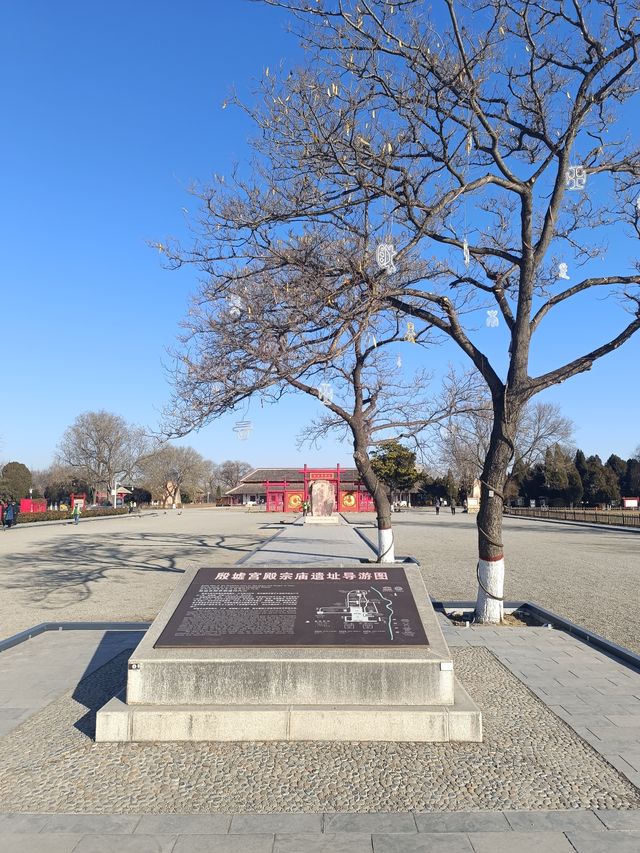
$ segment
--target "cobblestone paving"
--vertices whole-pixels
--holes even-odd
[[[102,813],[359,812],[527,809],[627,809],[640,807],[640,793],[540,702],[484,648],[454,649],[456,672],[484,712],[485,738],[484,744],[249,743],[235,744],[95,744],[91,739],[95,710],[117,691],[125,678],[126,652],[81,682],[73,693],[52,703],[0,741],[0,801],[4,811]]]

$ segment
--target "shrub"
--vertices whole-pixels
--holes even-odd
[[[18,513],[16,524],[34,523],[37,522],[57,520],[72,520],[72,510],[57,511],[47,510],[48,511],[37,513]],[[99,508],[84,510],[81,515],[81,518],[88,518],[128,514],[129,510],[126,508]]]

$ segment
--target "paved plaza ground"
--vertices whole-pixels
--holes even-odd
[[[504,517],[504,536],[506,571],[505,595],[508,599],[533,601],[617,643],[640,653],[640,628],[638,622],[640,607],[640,533]],[[458,512],[454,516],[444,507],[438,517],[433,510],[420,510],[398,513],[393,516],[397,554],[412,555],[421,563],[427,587],[432,597],[441,600],[476,600],[475,562],[477,557],[477,538],[476,517]],[[359,522],[371,523],[367,516],[358,515]],[[376,531],[364,531],[373,536]]]
[[[0,534],[0,639],[45,621],[152,621],[166,600],[183,571],[189,568],[234,563],[275,532],[268,526],[274,519],[263,513],[256,513],[193,509],[184,511],[150,512],[110,518],[84,519],[76,527],[73,523],[20,526]]]
[[[439,615],[460,679],[483,710],[485,738],[482,744],[338,743],[293,743],[95,744],[95,710],[122,688],[127,657],[143,635],[133,631],[50,631],[0,653],[0,851],[11,853],[152,853],[362,853],[528,853],[637,853],[640,849],[640,673],[560,631],[537,628],[456,628]],[[372,554],[350,525],[319,529],[286,524],[275,537],[267,515],[193,510],[191,514],[90,522],[76,529],[15,530],[3,537],[2,547],[18,542],[31,559],[32,578],[53,588],[58,553],[66,548],[75,554],[74,572],[66,576],[64,596],[47,607],[47,619],[75,619],[95,596],[106,610],[99,618],[133,619],[153,616],[184,567],[242,561],[246,564],[358,564]],[[445,518],[407,512],[396,519],[402,552],[410,538],[423,536],[423,570],[437,597],[472,597],[473,584],[454,593],[465,560],[473,553],[472,520],[465,517]],[[543,538],[519,520],[507,533],[522,549],[527,536],[544,556]],[[437,532],[435,550],[446,552],[448,565],[460,565],[447,585],[445,571],[429,562],[431,536]],[[27,585],[18,596],[10,585],[20,620],[41,612],[42,601],[29,608]],[[88,570],[81,553],[104,555],[99,573],[79,580]],[[584,608],[585,593],[576,587],[570,606]],[[562,557],[569,563],[576,538],[567,537]],[[630,622],[635,616],[629,590],[624,608]],[[73,598],[75,582],[83,584],[83,595]],[[119,552],[128,556],[123,568],[116,565]],[[597,576],[597,561],[589,562],[592,580]],[[169,546],[174,537],[181,551],[173,555]],[[164,582],[164,593],[149,588]],[[531,582],[531,568],[520,581]],[[214,521],[216,534],[205,530]]]
[[[172,511],[85,521],[78,524],[19,527],[0,535],[0,639],[44,621],[85,620],[151,621],[165,602],[183,570],[195,566],[212,566],[235,563],[276,531],[281,515],[239,510],[188,510],[179,515]],[[507,558],[506,596],[511,599],[531,600],[628,648],[640,653],[640,633],[637,615],[640,611],[640,533],[506,518],[504,535]],[[394,514],[397,552],[414,556],[421,564],[429,593],[436,599],[471,600],[475,598],[476,529],[474,516],[420,510]],[[371,524],[371,515],[349,517],[365,525]]]

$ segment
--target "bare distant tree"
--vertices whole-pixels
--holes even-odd
[[[142,475],[144,483],[154,496],[161,500],[164,507],[169,503],[175,506],[179,494],[183,489],[193,492],[197,492],[208,472],[208,466],[206,460],[194,449],[190,447],[175,446],[166,444],[147,456],[142,465]]]
[[[484,388],[477,388],[476,404],[465,413],[452,418],[440,430],[438,445],[438,466],[443,470],[451,469],[456,477],[468,487],[480,476],[489,449],[493,424],[493,413],[491,399]],[[544,460],[545,452],[550,446],[558,444],[566,445],[572,442],[574,426],[571,420],[563,416],[558,405],[539,402],[529,402],[521,411],[514,433],[514,457],[527,467]]]
[[[253,466],[246,462],[238,460],[227,460],[219,464],[217,471],[217,481],[227,490],[234,488],[239,485],[243,477],[253,469]]]
[[[56,463],[70,467],[80,476],[86,479],[94,487],[94,501],[96,491],[103,487],[109,496],[113,489],[124,481],[130,482],[139,470],[140,464],[150,450],[150,444],[143,430],[128,423],[120,416],[102,410],[95,412],[86,412],[78,416],[74,422],[65,432],[58,446]]]

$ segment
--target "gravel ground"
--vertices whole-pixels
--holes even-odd
[[[533,601],[640,654],[640,533],[603,530],[586,527],[510,518],[504,518],[504,537],[506,569],[505,594],[507,599]],[[429,593],[436,599],[474,600],[476,596],[477,531],[474,517],[457,512],[454,517],[444,508],[438,517],[433,510],[397,513],[393,517],[397,554],[411,555],[420,561]],[[372,517],[360,515],[358,519],[370,524]]]
[[[20,526],[0,533],[0,639],[44,621],[101,620],[126,621],[151,621],[164,604],[184,570],[191,567],[233,564],[275,531],[264,527],[281,517],[231,510],[191,509],[180,513],[173,511],[82,521],[77,525]]]
[[[0,741],[0,799],[4,811],[103,813],[374,812],[527,809],[627,809],[640,807],[640,792],[619,774],[525,688],[484,648],[453,650],[457,675],[483,710],[486,741],[481,744],[295,743],[94,744],[95,710],[119,690],[125,678],[127,652],[82,681],[73,693],[58,699]]]

